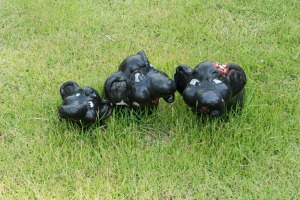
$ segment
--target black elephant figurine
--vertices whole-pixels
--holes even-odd
[[[221,117],[229,109],[240,109],[243,107],[244,95],[245,91],[244,87],[246,83],[246,76],[243,70],[239,65],[232,63],[224,64],[220,64],[216,62],[201,62],[192,69],[188,66],[184,65],[178,66],[174,75],[174,79],[178,91],[182,96],[186,104],[199,115],[203,114],[207,114],[212,117]]]
[[[167,74],[154,68],[150,63],[144,51],[141,51],[136,54],[130,56],[123,60],[119,66],[118,72],[113,73],[106,81],[104,87],[104,96],[114,105],[123,105],[127,106],[131,108],[153,108],[157,107],[160,98],[163,98],[166,102],[171,103],[174,101],[174,94],[176,91],[176,85],[174,81],[167,76]]]
[[[102,100],[98,93],[94,88],[88,87],[79,87],[76,82],[72,81],[64,82],[60,88],[60,92],[63,102],[60,106],[58,112],[60,117],[66,119],[77,122],[80,122],[84,124],[90,124],[95,122],[98,118],[101,122],[110,116],[112,112],[112,107],[110,103],[106,100]]]

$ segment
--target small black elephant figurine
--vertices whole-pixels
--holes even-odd
[[[115,105],[123,105],[127,106],[131,108],[156,108],[159,102],[159,98],[163,98],[166,102],[171,103],[174,101],[174,94],[176,91],[176,85],[174,81],[167,76],[167,74],[154,68],[150,63],[144,51],[141,51],[136,54],[130,56],[123,60],[119,66],[118,72],[113,73],[106,81],[104,87],[104,95],[109,101]]]
[[[64,82],[60,88],[60,92],[63,102],[59,108],[58,112],[61,118],[68,119],[72,121],[78,122],[82,122],[83,124],[87,124],[94,123],[98,118],[101,122],[111,115],[113,109],[110,103],[106,100],[102,100],[98,93],[94,88],[88,87],[79,87],[76,82],[72,81]]]
[[[185,65],[178,66],[174,75],[174,78],[178,92],[182,95],[186,104],[198,114],[207,114],[212,117],[221,117],[227,109],[233,109],[237,108],[240,109],[243,107],[244,95],[245,91],[244,87],[246,83],[246,76],[242,68],[238,65],[233,63],[223,64],[223,65],[216,62],[203,62],[196,65],[194,69],[193,69]]]

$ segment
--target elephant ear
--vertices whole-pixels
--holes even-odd
[[[104,87],[104,98],[107,98],[111,103],[115,104],[123,101],[128,102],[128,95],[127,95],[129,88],[129,81],[123,73],[124,72],[118,71],[120,72],[113,73],[106,81]]]
[[[245,85],[247,80],[246,79],[246,75],[242,68],[238,65],[233,63],[229,63],[227,66],[229,71],[227,78],[232,89],[232,96],[234,96],[238,94],[243,89]]]
[[[181,95],[186,87],[190,73],[192,72],[192,68],[186,65],[181,65],[176,68],[176,71],[174,75],[174,79],[176,86],[177,91],[178,91]]]
[[[142,50],[137,53],[138,54],[139,54],[144,62],[145,62],[145,64],[147,67],[150,66],[150,63],[147,56],[146,57],[146,53]]]
[[[64,99],[68,96],[69,96],[74,93],[74,91],[78,90],[79,88],[78,84],[76,82],[72,81],[68,81],[64,83],[63,83],[61,87],[60,88],[60,92],[62,99]]]

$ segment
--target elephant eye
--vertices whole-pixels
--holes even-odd
[[[95,107],[94,106],[94,103],[91,101],[90,101],[86,104],[91,108]]]
[[[215,84],[219,84],[223,82],[222,81],[218,79],[214,79],[212,80]]]
[[[142,75],[139,73],[135,73],[134,76],[134,82],[139,82],[143,80],[144,79],[143,75]]]
[[[199,86],[200,84],[199,80],[195,79],[193,79],[190,81],[190,85]]]
[[[77,97],[81,96],[83,92],[81,89],[74,95]]]

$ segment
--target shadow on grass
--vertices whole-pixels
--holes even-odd
[[[61,119],[58,115],[54,126],[57,130],[54,130],[54,136],[58,140],[62,142],[66,140],[76,142],[82,140],[88,143],[92,146],[97,147],[99,144],[105,148],[109,148],[111,146],[117,146],[124,142],[128,144],[132,144],[140,140],[143,140],[147,142],[151,136],[151,142],[153,138],[157,139],[157,135],[153,134],[156,130],[160,128],[155,122],[158,114],[157,109],[131,109],[127,107],[117,107],[112,114],[108,119],[104,121],[98,120],[94,123],[90,124],[86,124],[76,121]]]

